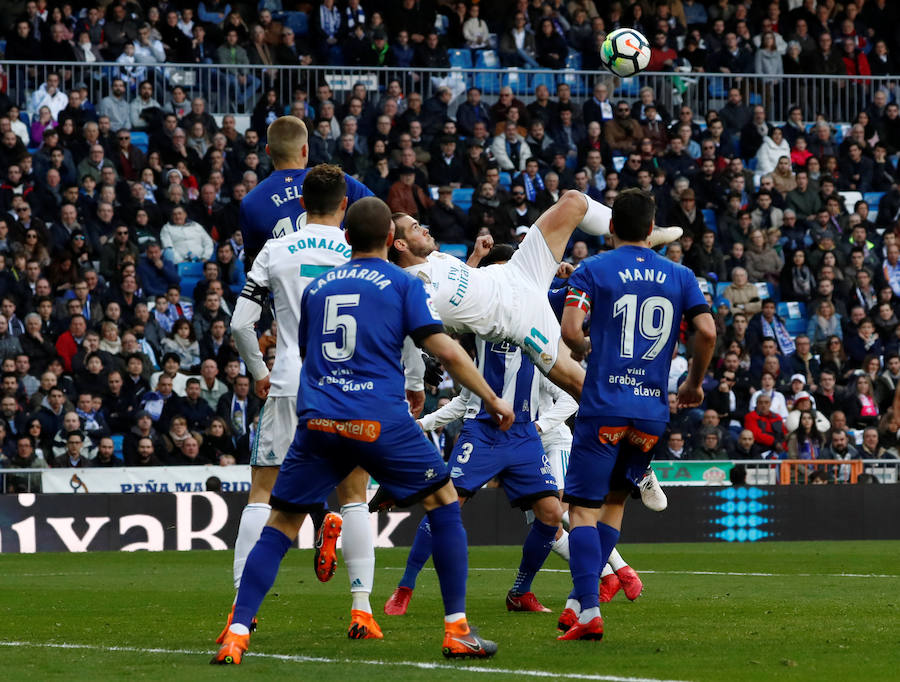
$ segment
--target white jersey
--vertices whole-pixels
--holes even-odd
[[[278,328],[275,362],[271,372],[270,396],[296,396],[298,392],[301,364],[297,337],[298,333],[302,296],[309,283],[327,270],[347,262],[352,251],[346,241],[343,230],[338,227],[308,223],[302,230],[266,242],[255,259],[239,302],[247,299],[260,305],[272,291]],[[241,354],[256,379],[264,378],[267,370],[259,365],[261,358],[257,344],[243,349],[236,332],[235,339]],[[235,318],[244,323],[244,315],[239,316],[236,307]],[[233,332],[238,330],[233,318]]]
[[[430,292],[436,309],[446,327],[455,331],[470,332],[490,341],[508,341],[501,318],[497,313],[510,305],[501,280],[493,275],[502,265],[496,265],[485,268],[472,268],[457,258],[445,253],[435,251],[428,256],[426,263],[410,266],[405,269],[423,281]]]

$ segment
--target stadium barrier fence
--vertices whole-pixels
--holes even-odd
[[[665,513],[652,512],[636,501],[629,503],[620,542],[748,542],[790,540],[900,539],[900,499],[894,486],[876,485],[831,485],[674,487],[667,489],[669,504]],[[30,493],[0,496],[0,552],[8,553],[163,550],[232,549],[247,496],[241,493],[182,492],[150,495],[117,494],[37,495]],[[484,489],[467,502],[462,512],[470,545],[521,545],[530,528],[522,511],[511,507],[500,489]],[[418,507],[372,515],[376,547],[410,546],[423,513]],[[297,545],[307,549],[313,546],[313,528],[308,520],[301,530]],[[336,498],[328,502],[336,509]],[[640,570],[654,566],[636,566]]]
[[[250,468],[246,464],[223,467],[212,465],[198,466],[122,467],[104,468],[0,469],[0,482],[3,492],[56,494],[79,493],[127,494],[201,492],[207,489],[207,481],[214,477],[219,491],[228,492],[249,492]],[[732,470],[740,465],[745,471],[747,484],[772,486],[778,485],[807,484],[814,471],[824,472],[828,481],[855,484],[862,473],[870,474],[881,483],[897,483],[900,472],[900,460],[871,459],[863,460],[653,460],[652,465],[662,486],[729,486]],[[373,491],[378,485],[372,480],[370,487]]]
[[[399,79],[404,93],[415,89],[428,97],[440,86],[447,85],[461,101],[467,87],[478,86],[491,102],[503,86],[509,86],[516,96],[530,102],[538,85],[547,85],[553,95],[560,82],[569,85],[576,102],[591,97],[594,84],[600,79],[609,85],[611,100],[637,100],[641,86],[652,87],[657,101],[671,113],[676,106],[689,104],[700,118],[725,104],[730,87],[739,87],[746,103],[765,105],[769,120],[784,120],[789,105],[801,105],[808,120],[821,113],[830,122],[848,122],[869,103],[876,89],[888,90],[890,99],[900,99],[900,76],[847,76],[730,74],[665,72],[643,74],[623,80],[606,71],[587,71],[577,68],[578,59],[570,59],[570,68],[560,70],[500,68],[495,54],[493,59],[475,59],[474,63],[492,64],[492,68],[460,66],[440,69],[328,66],[281,66],[165,63],[133,65],[127,73],[117,62],[71,63],[0,61],[0,87],[17,103],[27,106],[33,91],[45,82],[48,72],[60,73],[63,92],[82,82],[87,87],[89,100],[96,106],[108,92],[112,79],[121,76],[127,83],[126,97],[129,102],[137,97],[137,86],[145,79],[153,83],[158,103],[166,104],[162,89],[182,85],[190,97],[198,95],[209,100],[208,112],[250,115],[265,88],[273,87],[280,93],[283,104],[289,105],[295,86],[304,84],[313,102],[317,86],[328,83],[342,101],[357,82],[365,83],[370,93],[384,88],[391,79]]]

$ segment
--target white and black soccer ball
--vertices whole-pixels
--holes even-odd
[[[651,51],[650,45],[644,35],[632,28],[621,28],[609,33],[602,45],[600,58],[604,66],[616,75],[622,78],[631,77],[646,69],[650,61]]]

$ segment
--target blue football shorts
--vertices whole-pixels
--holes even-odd
[[[447,465],[413,419],[390,423],[365,420],[323,419],[300,419],[293,440],[277,477],[270,503],[273,508],[290,513],[306,513],[322,510],[329,494],[357,466],[362,467],[388,491],[398,506],[410,506],[444,486],[449,479]]]
[[[470,498],[486,483],[497,475],[512,506],[529,509],[537,499],[558,494],[558,490],[549,459],[544,453],[540,438],[533,423],[516,423],[506,432],[501,431],[491,422],[470,419],[465,422],[450,458],[450,476],[460,496]]]
[[[563,501],[580,506],[599,508],[610,491],[634,491],[652,459],[652,451],[666,427],[666,422],[614,417],[577,417],[575,425],[572,448],[565,480]]]

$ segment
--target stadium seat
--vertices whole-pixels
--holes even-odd
[[[471,68],[473,64],[470,50],[466,49],[452,49],[447,52],[448,54],[451,66],[454,67],[466,69]]]
[[[730,281],[721,281],[717,283],[716,292],[717,296],[722,296],[724,291],[728,286],[733,283]]]
[[[502,86],[511,88],[515,97],[520,97],[528,93],[529,83],[527,75],[521,72],[516,68],[512,67],[502,74],[501,79]]]
[[[149,137],[147,133],[142,131],[131,131],[131,141],[133,145],[141,150],[145,155],[148,151],[149,141]]]
[[[446,243],[440,245],[440,252],[447,253],[460,259],[465,260],[467,256],[467,248],[465,244],[457,243]]]
[[[201,278],[203,275],[203,262],[199,261],[194,261],[190,262],[183,262],[178,264],[176,268],[180,278],[190,277]]]
[[[630,98],[634,97],[638,97],[641,85],[639,79],[635,77],[628,78],[620,79],[618,86],[614,89],[614,97]]]
[[[717,233],[718,233],[717,226],[717,219],[715,211],[712,209],[702,209],[702,214],[705,222],[708,228]]]
[[[728,90],[725,85],[723,78],[715,77],[709,78],[708,92],[710,97],[717,99],[723,99],[727,98]]]
[[[572,49],[570,49],[567,55],[566,60],[566,69],[581,70],[582,68],[582,58],[580,53]]]
[[[511,186],[512,178],[511,174],[502,170],[499,175],[499,185],[504,189],[508,190]]]
[[[534,92],[539,85],[545,85],[552,95],[555,91],[556,81],[553,73],[546,72],[542,72],[531,75],[531,91]]]
[[[282,22],[287,26],[291,28],[297,36],[306,36],[309,32],[309,18],[305,12],[297,11],[290,11],[283,14]]]
[[[885,194],[885,192],[864,192],[863,195],[863,199],[869,204],[870,211],[875,210],[877,211],[878,206],[881,200]]]
[[[114,454],[121,457],[123,454],[124,434],[113,434],[110,436],[114,444]]]
[[[569,85],[572,95],[576,97],[583,96],[589,92],[585,80],[586,76],[580,75],[582,73],[573,69],[566,69],[560,74],[559,82]]]
[[[474,188],[458,188],[453,190],[452,197],[453,203],[459,207],[462,211],[468,212],[471,207],[473,198]]]
[[[625,164],[626,160],[626,156],[613,156],[613,164],[616,171],[620,173]]]
[[[777,304],[776,311],[779,316],[784,319],[788,333],[795,337],[799,334],[805,334],[807,327],[807,311],[805,303],[801,302],[781,302]]]
[[[856,202],[863,200],[863,193],[856,191],[839,191],[840,196],[843,198],[845,207],[849,212],[853,212],[853,207]]]
[[[747,164],[746,165],[749,170],[751,170],[755,171],[757,167],[758,163],[757,159],[755,156],[747,160]]]
[[[486,68],[493,69],[500,68],[500,62],[497,53],[493,50],[481,50],[476,53],[475,68]]]
[[[473,85],[481,90],[483,94],[491,95],[495,95],[499,93],[501,86],[499,75],[493,72],[476,72],[473,81]]]

